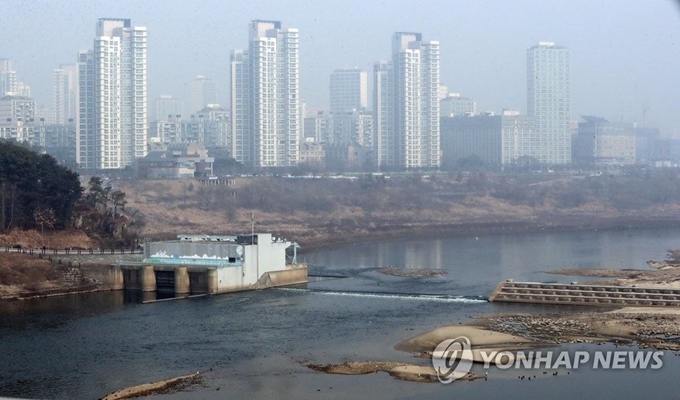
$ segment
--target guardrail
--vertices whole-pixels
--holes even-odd
[[[12,247],[4,247],[4,253],[19,253],[33,255],[41,254],[44,255],[103,255],[126,254],[143,254],[143,248],[127,248],[123,247],[119,248],[99,249],[67,248],[63,249],[43,248],[34,248]]]

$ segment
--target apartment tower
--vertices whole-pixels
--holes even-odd
[[[299,33],[297,29],[282,29],[280,21],[269,21],[255,20],[250,23],[248,50],[233,50],[230,62],[231,80],[230,84],[231,92],[232,131],[234,136],[233,154],[237,161],[249,166],[257,168],[294,166],[299,162],[300,137],[302,132],[299,72]]]
[[[440,84],[439,79],[440,73],[439,68],[440,58],[439,41],[423,41],[421,33],[398,32],[392,38],[392,61],[376,63],[374,70],[374,110],[375,114],[373,143],[376,162],[379,166],[406,168],[439,168],[441,160],[440,151],[439,120],[440,116],[438,93]]]
[[[529,156],[544,164],[566,164],[571,163],[571,101],[570,50],[551,42],[541,42],[527,50],[527,105],[528,115],[534,118],[534,133],[532,138]]]
[[[120,169],[133,164],[136,159],[146,156],[147,137],[147,32],[145,27],[132,27],[129,19],[117,19],[103,18],[98,20],[93,50],[81,52],[78,59],[77,142],[76,156],[78,162],[82,167],[90,169]]]

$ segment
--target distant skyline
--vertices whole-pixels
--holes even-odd
[[[417,11],[409,7],[391,7],[388,3],[368,0],[359,2],[262,1],[255,3],[243,1],[142,2],[125,0],[116,2],[77,0],[70,2],[3,0],[0,4],[0,15],[5,16],[0,34],[0,58],[11,59],[19,80],[30,84],[33,97],[39,105],[52,106],[53,71],[61,65],[76,63],[78,51],[92,47],[92,33],[98,17],[132,18],[136,25],[148,27],[148,99],[155,99],[161,94],[169,94],[189,102],[189,86],[195,75],[204,75],[216,82],[218,101],[223,107],[229,107],[229,53],[247,41],[247,25],[253,19],[279,20],[300,31],[301,93],[309,108],[329,108],[329,76],[337,68],[358,67],[368,72],[370,89],[372,85],[372,66],[374,62],[389,59],[390,36],[397,31],[415,31],[441,43],[441,81],[449,90],[476,99],[478,111],[499,111],[504,108],[526,111],[526,50],[540,41],[551,41],[572,49],[572,117],[596,115],[615,121],[642,122],[643,107],[648,107],[646,122],[659,127],[664,135],[680,138],[680,73],[680,8],[674,0],[647,2],[631,0],[580,0],[565,2],[522,0],[509,3],[500,0],[463,3],[428,0],[420,2]]]

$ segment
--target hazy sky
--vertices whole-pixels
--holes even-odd
[[[421,31],[425,39],[439,40],[441,44],[441,80],[450,90],[476,99],[479,111],[509,108],[526,112],[526,49],[539,41],[553,41],[572,50],[572,116],[589,115],[641,123],[643,104],[648,104],[647,122],[658,126],[664,135],[680,137],[680,8],[675,0],[587,0],[405,1],[344,0],[328,1],[279,0],[254,2],[237,0],[185,1],[95,1],[91,0],[47,1],[0,0],[0,58],[12,59],[20,79],[30,84],[36,102],[52,107],[52,70],[60,64],[75,62],[78,50],[91,49],[97,17],[131,18],[134,25],[148,27],[148,86],[150,102],[160,94],[172,94],[188,102],[188,84],[195,74],[207,75],[217,82],[219,103],[228,106],[229,51],[246,47],[248,21],[255,19],[281,20],[284,27],[299,28],[301,36],[301,76],[302,94],[309,108],[328,108],[329,73],[334,69],[345,66],[358,66],[370,72],[374,61],[389,58],[391,34],[396,31]]]

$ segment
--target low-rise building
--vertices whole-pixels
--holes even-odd
[[[574,162],[593,165],[630,165],[636,163],[636,146],[635,127],[633,123],[618,122],[616,123],[610,122],[603,118],[592,116],[582,116],[584,122],[580,122],[578,128],[578,135],[574,136],[573,151]]]
[[[208,156],[205,146],[194,143],[173,143],[165,146],[160,145],[148,152],[147,156],[137,161],[137,176],[141,179],[174,179],[213,176],[213,170],[214,158]]]
[[[442,162],[444,166],[450,168],[456,165],[460,160],[472,157],[477,157],[486,164],[493,166],[512,164],[525,157],[531,157],[531,145],[530,138],[533,131],[533,119],[516,111],[504,110],[500,116],[492,113],[471,116],[441,117],[441,136]]]
[[[322,144],[309,141],[301,144],[300,151],[300,164],[304,164],[323,165],[325,158],[325,150]]]
[[[449,93],[447,96],[442,98],[439,103],[440,105],[440,117],[451,117],[469,115],[474,115],[476,112],[476,104],[474,100],[470,98],[462,96],[457,93]]]

